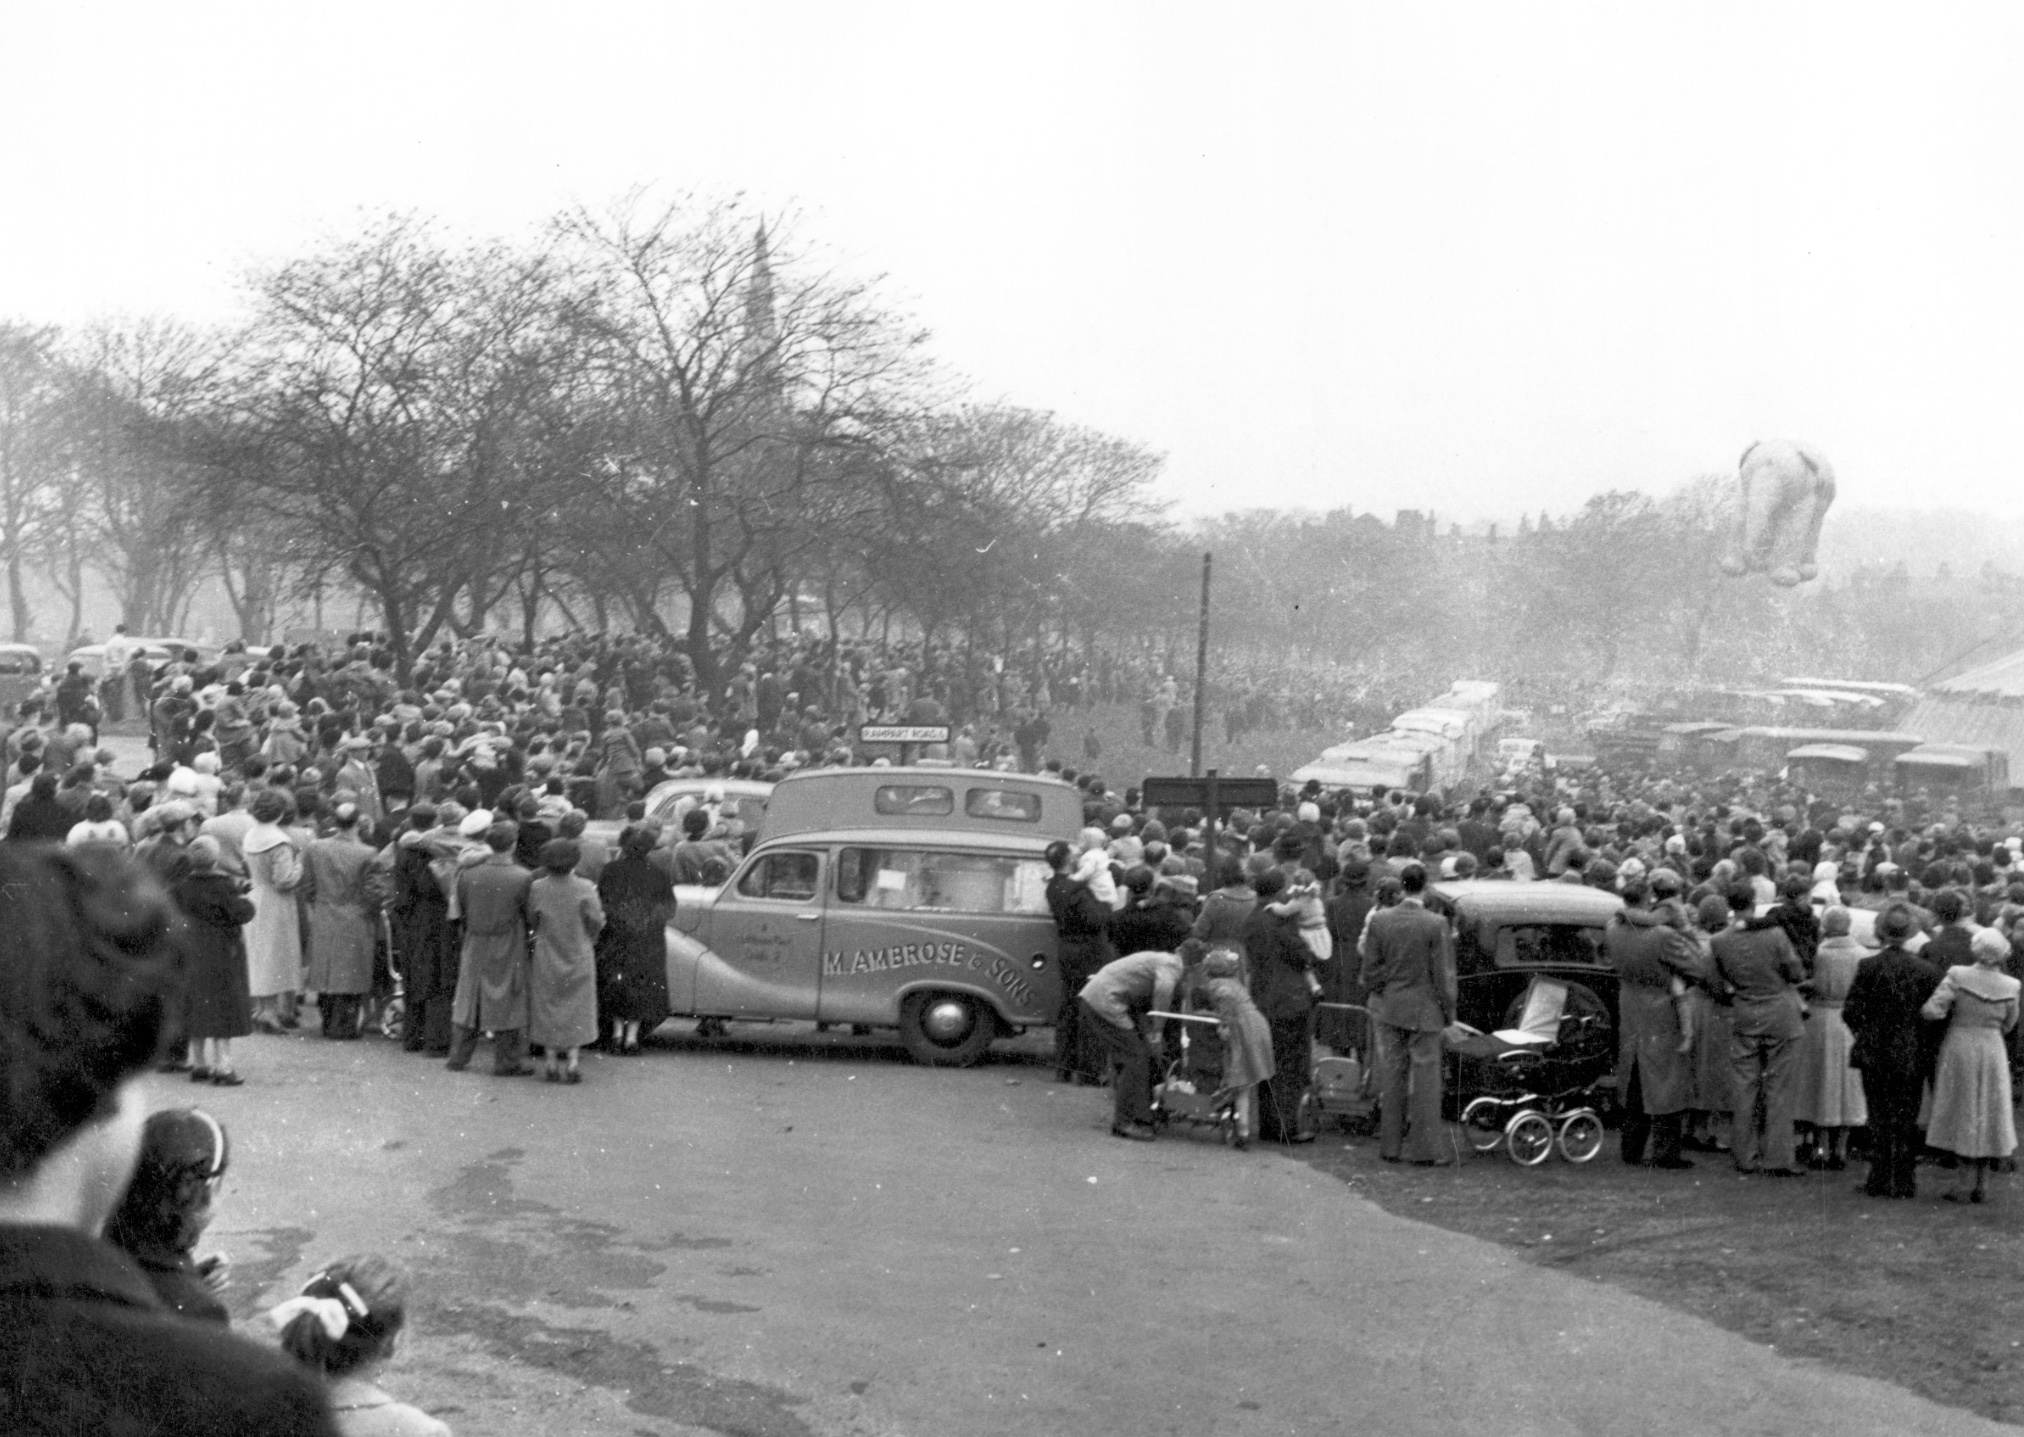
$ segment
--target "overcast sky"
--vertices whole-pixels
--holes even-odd
[[[1771,436],[1811,440],[1837,467],[1843,504],[1954,505],[2024,514],[2024,124],[2024,12],[2015,7],[1230,4],[626,4],[64,4],[0,1],[0,316],[72,323],[117,311],[231,320],[238,274],[388,207],[425,209],[474,234],[523,234],[562,205],[607,201],[635,184],[744,193],[764,207],[800,206],[807,235],[889,285],[979,397],[1003,397],[1135,438],[1169,456],[1165,489],[1188,513],[1258,505],[1433,509],[1454,518],[1569,509],[1609,485],[1663,489]]]

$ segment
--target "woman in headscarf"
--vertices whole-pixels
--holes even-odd
[[[1948,1201],[1983,1202],[1987,1173],[2017,1147],[2008,1057],[2002,1036],[2018,1025],[2020,981],[2002,970],[2010,956],[2010,943],[1999,930],[1979,929],[1971,940],[1972,964],[1950,967],[1921,1012],[1928,1019],[1949,1021],[1940,1052],[1925,1143],[1957,1156],[1955,1188],[1942,1195]]]
[[[254,823],[241,845],[248,873],[255,912],[246,932],[250,991],[254,1005],[254,1025],[277,1033],[293,1025],[292,1000],[301,980],[302,944],[296,893],[304,871],[293,842],[280,825],[290,814],[290,801],[282,792],[267,788],[256,797],[250,810]]]
[[[606,865],[597,882],[597,894],[607,921],[596,948],[598,1006],[601,1020],[610,1024],[612,1052],[637,1055],[641,1032],[651,1032],[669,1015],[665,931],[676,910],[676,894],[667,872],[649,860],[659,837],[655,828],[637,823],[620,832],[617,857]]]
[[[186,1034],[193,1045],[191,1081],[238,1087],[244,1080],[234,1070],[230,1041],[252,1032],[247,955],[242,929],[255,916],[255,906],[220,866],[221,846],[216,838],[202,834],[185,849],[186,869],[173,888],[174,898],[188,925],[185,974]]]

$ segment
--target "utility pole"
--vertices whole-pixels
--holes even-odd
[[[1202,563],[1202,578],[1197,657],[1194,693],[1190,777],[1200,777],[1202,773],[1202,736],[1205,719],[1206,675],[1212,554],[1205,552]]]

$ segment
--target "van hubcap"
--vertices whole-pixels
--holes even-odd
[[[961,1041],[969,1033],[974,1021],[968,1004],[958,999],[943,998],[929,1001],[922,1015],[922,1027],[930,1039],[939,1044],[951,1045]]]

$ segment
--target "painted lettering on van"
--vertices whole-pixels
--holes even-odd
[[[822,974],[829,977],[841,977],[930,965],[979,967],[983,956],[964,943],[909,944],[866,950],[834,950],[823,953]]]

